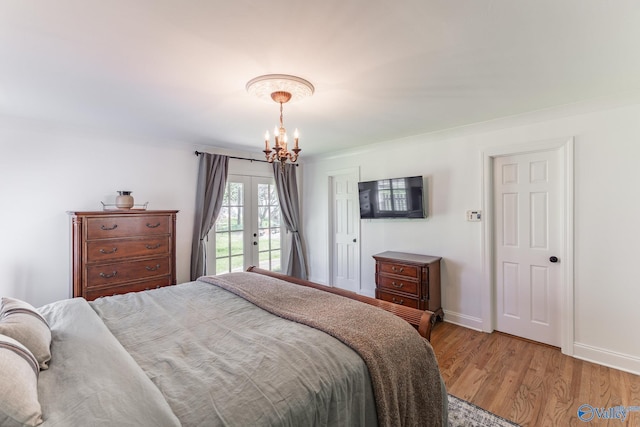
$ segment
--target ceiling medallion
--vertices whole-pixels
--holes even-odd
[[[294,147],[290,152],[288,148],[288,136],[284,127],[283,120],[283,104],[290,102],[294,102],[310,96],[314,93],[314,88],[312,84],[306,80],[295,76],[280,74],[271,74],[257,77],[249,81],[246,86],[247,92],[252,95],[264,100],[271,100],[280,104],[280,110],[279,125],[274,128],[274,147],[270,149],[270,138],[268,130],[265,135],[265,147],[264,152],[267,160],[271,163],[278,160],[283,168],[288,159],[292,164],[297,161],[298,155],[301,150],[299,147],[299,134],[297,128],[294,133]]]

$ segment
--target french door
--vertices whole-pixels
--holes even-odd
[[[229,175],[221,209],[215,224],[209,234],[207,265],[208,274],[219,274],[242,271],[252,265],[272,271],[281,271],[282,249],[282,226],[279,202],[273,178],[235,175]]]

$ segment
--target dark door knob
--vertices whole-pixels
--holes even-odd
[[[551,256],[549,259],[550,262],[554,263],[558,262],[559,259],[555,256]]]

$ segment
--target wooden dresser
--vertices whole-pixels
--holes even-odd
[[[89,301],[99,297],[151,289],[176,284],[175,259],[175,227],[177,210],[112,211],[68,212],[71,218],[71,247],[72,279],[73,297],[83,297]]]
[[[434,322],[438,317],[441,321],[444,316],[441,304],[440,257],[398,252],[387,251],[373,256],[376,261],[376,270],[375,274],[376,286],[376,298],[402,305],[422,310],[428,310],[434,312]]]

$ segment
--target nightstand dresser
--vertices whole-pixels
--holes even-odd
[[[376,261],[376,270],[375,274],[376,286],[376,298],[402,305],[422,310],[428,310],[435,313],[434,318],[443,319],[444,315],[441,304],[440,264],[441,257],[423,255],[400,252],[387,251],[373,256]]]
[[[177,211],[120,210],[116,211],[68,212],[71,218],[71,260],[73,297],[83,297],[89,301],[99,297],[151,289],[176,284],[175,224]]]

